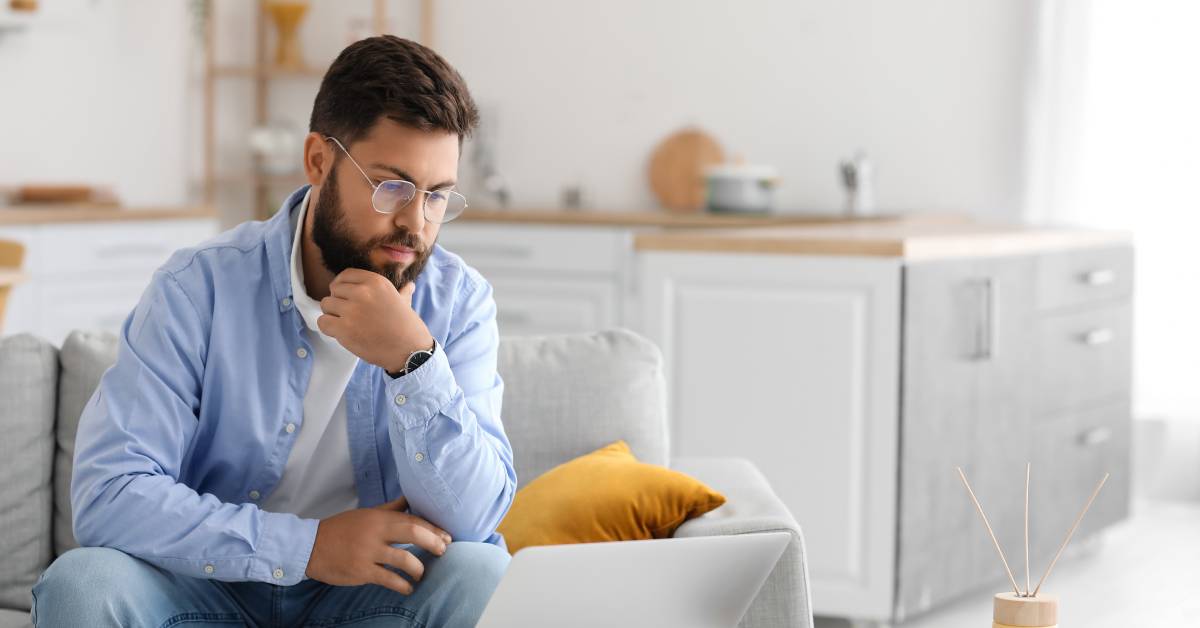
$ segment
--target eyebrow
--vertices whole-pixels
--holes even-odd
[[[401,169],[386,164],[378,163],[370,164],[371,169],[388,171],[397,177],[404,180],[415,184],[415,179],[411,176]],[[453,187],[457,182],[453,180],[448,180],[430,187],[430,189],[435,191]]]

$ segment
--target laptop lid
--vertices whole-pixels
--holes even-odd
[[[652,628],[735,628],[792,538],[788,531],[756,534],[530,547],[516,553],[477,625],[481,628],[595,627]]]

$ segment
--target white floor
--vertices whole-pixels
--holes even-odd
[[[1060,560],[1043,590],[1059,595],[1060,601],[1059,625],[1064,628],[1155,628],[1200,627],[1200,502],[1135,502],[1131,519],[1106,532],[1101,539]],[[991,593],[985,592],[953,605],[903,624],[904,628],[988,628],[991,624]],[[843,620],[816,618],[816,628],[843,628],[851,624]]]

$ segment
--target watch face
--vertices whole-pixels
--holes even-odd
[[[432,352],[428,351],[421,351],[411,354],[406,365],[406,371],[410,372],[418,368],[428,360],[432,356]]]

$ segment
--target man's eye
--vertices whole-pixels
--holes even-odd
[[[443,191],[435,191],[430,194],[432,199],[439,202],[444,201],[448,198],[448,193]]]

